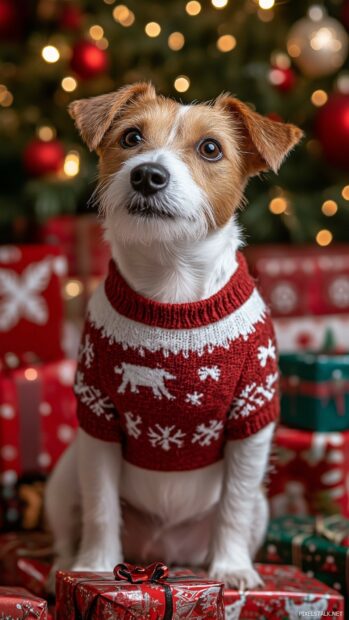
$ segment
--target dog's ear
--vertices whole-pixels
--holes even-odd
[[[83,139],[91,151],[98,148],[116,116],[121,113],[123,109],[132,102],[141,97],[147,99],[156,97],[156,91],[151,83],[141,82],[125,86],[114,92],[103,95],[75,101],[70,104],[68,108],[69,113],[74,120],[77,127]]]
[[[299,128],[292,124],[285,123],[274,121],[255,112],[246,104],[228,94],[222,94],[215,102],[215,106],[222,108],[229,112],[236,123],[241,139],[241,150],[244,155],[245,168],[248,175],[251,176],[270,169],[277,172],[284,159],[292,148],[299,142],[303,135],[303,133]]]

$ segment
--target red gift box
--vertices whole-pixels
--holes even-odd
[[[3,483],[13,484],[21,473],[40,472],[45,474],[49,472],[67,446],[73,439],[77,425],[75,396],[73,392],[73,386],[76,364],[74,360],[61,360],[40,365],[0,373],[0,468]]]
[[[224,594],[225,616],[226,620],[279,620],[297,620],[308,617],[344,617],[344,598],[334,590],[322,583],[308,576],[295,567],[291,566],[257,564],[256,568],[263,580],[264,586],[252,591],[239,592],[235,590],[225,590]]]
[[[284,516],[288,514],[296,515],[321,514],[327,515],[338,513],[345,517],[349,517],[349,490],[347,482],[349,471],[349,432],[315,432],[288,428],[280,425],[276,431],[274,439],[275,455],[272,460],[272,467],[269,483],[269,494],[272,517]]]
[[[48,620],[48,609],[46,601],[33,595],[23,588],[12,588],[0,586],[0,618],[4,620]]]
[[[107,271],[108,262],[110,258],[110,251],[108,246],[103,239],[103,232],[101,224],[96,215],[88,215],[74,216],[66,215],[49,219],[41,228],[41,239],[43,243],[47,243],[59,246],[67,258],[68,262],[68,271],[70,276],[79,276],[83,277],[92,276],[103,276]]]
[[[320,315],[344,313],[349,313],[349,246],[340,244],[325,248],[320,248],[316,246],[308,246],[302,247],[278,245],[250,246],[245,252],[252,273],[255,277],[264,297],[270,306],[274,317],[286,317],[308,315]]]
[[[174,617],[178,620],[189,618],[204,620],[224,620],[223,595],[223,585],[215,581],[206,581],[193,575],[168,577],[168,569],[161,563],[155,563],[146,568],[135,567],[127,564],[118,565],[114,571],[114,575],[107,573],[76,573],[59,571],[57,575],[56,590],[57,599],[56,608],[56,620],[72,620],[83,617],[90,620],[105,620],[116,617],[120,620],[169,620]]]
[[[59,249],[51,246],[3,246],[0,250],[0,367],[14,367],[22,363],[28,364],[38,360],[46,361],[62,356],[61,341],[61,336],[63,312],[63,304],[61,292],[61,277],[66,273],[66,261]]]
[[[48,534],[44,532],[34,532],[30,533],[22,532],[12,532],[0,535],[0,583],[9,586],[19,586],[23,587],[41,596],[45,590],[44,585],[48,576],[53,557],[52,537]]]

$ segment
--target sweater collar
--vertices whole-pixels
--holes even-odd
[[[187,303],[168,304],[151,300],[140,295],[131,289],[118,270],[115,262],[111,260],[109,266],[109,272],[105,282],[105,292],[110,303],[118,313],[132,320],[152,326],[167,329],[190,329],[204,326],[218,321],[231,314],[247,301],[254,289],[254,283],[248,272],[246,262],[242,255],[239,251],[237,255],[238,265],[237,269],[225,286],[212,296],[204,300]]]

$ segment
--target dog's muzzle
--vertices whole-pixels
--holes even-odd
[[[131,171],[130,178],[131,184],[134,190],[146,197],[155,194],[159,191],[167,187],[170,176],[166,168],[161,164],[150,162],[144,163],[137,166]]]

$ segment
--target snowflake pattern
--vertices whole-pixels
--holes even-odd
[[[140,437],[141,433],[141,429],[139,428],[142,422],[140,415],[135,415],[131,412],[127,412],[125,413],[126,423],[126,427],[128,435],[136,439]]]
[[[75,387],[75,392],[79,397],[81,402],[84,404],[98,417],[104,416],[109,421],[113,419],[113,413],[107,413],[107,411],[114,408],[114,406],[110,399],[106,396],[102,396],[101,391],[96,387],[85,384],[84,374],[81,372],[77,372]]]
[[[84,361],[87,368],[91,368],[95,355],[94,346],[90,339],[90,335],[87,333],[83,342],[80,346],[78,356],[78,361],[80,362]]]
[[[155,431],[153,428],[149,428],[148,433],[149,440],[152,446],[155,447],[160,446],[164,451],[168,451],[175,446],[179,448],[183,447],[183,439],[186,435],[179,429],[176,430],[175,425],[168,426],[162,427],[158,424],[155,424]]]
[[[42,609],[35,609],[30,602],[16,603],[16,609],[22,614],[15,617],[11,614],[9,614],[2,612],[0,616],[0,620],[26,620],[30,618],[40,618],[42,614]]]
[[[278,373],[272,373],[267,375],[264,382],[259,385],[255,382],[248,384],[242,391],[238,397],[234,399],[232,409],[229,415],[229,419],[238,419],[241,417],[247,417],[252,412],[263,406],[272,400],[275,394],[275,384],[278,378]]]
[[[191,443],[197,443],[201,446],[210,446],[212,441],[219,439],[220,432],[223,428],[223,422],[218,420],[210,420],[207,425],[203,423],[198,425],[192,439]]]
[[[273,360],[277,359],[276,358],[276,349],[271,339],[269,339],[268,342],[267,346],[259,346],[258,349],[257,357],[259,361],[262,368],[265,368],[268,360],[269,358]]]
[[[0,295],[2,298],[0,302],[0,331],[7,331],[11,329],[23,318],[33,323],[40,325],[47,323],[49,314],[47,304],[41,293],[46,290],[51,274],[51,261],[47,259],[40,262],[28,265],[21,275],[12,270],[0,269]]]
[[[208,377],[212,378],[214,381],[218,381],[220,377],[221,372],[218,366],[214,365],[215,366],[203,366],[198,369],[198,375],[201,381],[205,381]]]
[[[193,393],[188,393],[186,396],[185,402],[188,403],[189,403],[195,406],[199,406],[202,404],[201,400],[203,397],[203,393],[199,393],[196,391]]]

